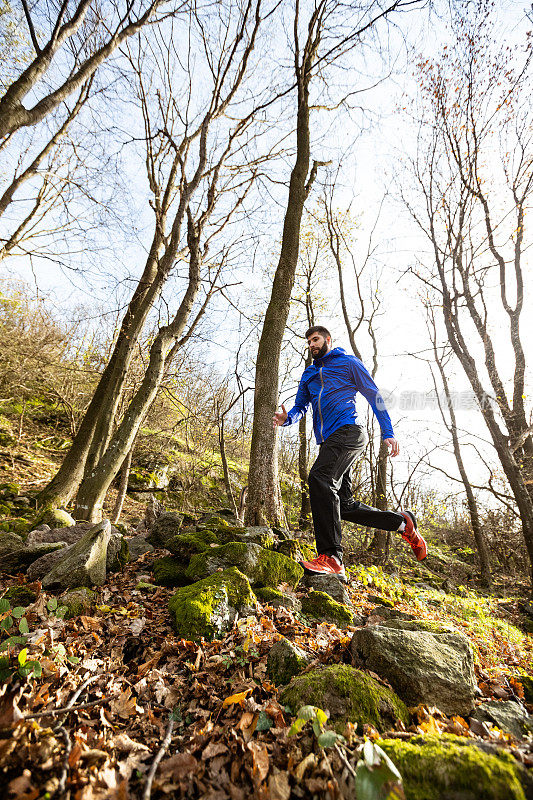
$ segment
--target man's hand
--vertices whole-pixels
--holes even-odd
[[[273,427],[275,428],[284,424],[284,422],[287,420],[288,414],[283,404],[281,405],[282,411],[280,412],[275,412],[273,419]]]
[[[398,455],[400,451],[399,442],[394,438],[388,438],[383,440],[387,445],[389,449],[389,456],[394,457]]]

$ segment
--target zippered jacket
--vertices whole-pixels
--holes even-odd
[[[294,424],[306,413],[310,404],[312,405],[314,434],[319,445],[340,427],[347,424],[362,424],[356,409],[356,395],[358,391],[366,398],[379,422],[383,439],[394,437],[393,427],[382,397],[370,374],[360,359],[338,347],[331,350],[322,358],[314,359],[312,364],[306,368],[300,381],[293,408],[288,412],[288,416],[283,426]]]

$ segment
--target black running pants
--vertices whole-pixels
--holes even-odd
[[[351,470],[354,463],[362,454],[368,438],[365,430],[361,425],[349,424],[339,428],[320,445],[319,454],[311,469],[309,476],[309,490],[317,550],[318,554],[336,555],[342,562],[341,529],[341,519],[365,526],[390,531],[396,531],[404,520],[400,513],[378,510],[355,500],[352,495]]]

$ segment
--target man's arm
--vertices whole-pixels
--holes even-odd
[[[287,426],[296,423],[307,411],[311,400],[307,385],[303,378],[301,378],[293,407],[288,413],[282,404],[282,412],[276,412],[273,419],[274,426]]]
[[[371,407],[379,423],[383,440],[394,439],[394,433],[392,423],[389,415],[386,409],[384,401],[376,385],[367,369],[360,360],[355,357],[351,362],[352,366],[352,372],[356,388],[367,400]]]

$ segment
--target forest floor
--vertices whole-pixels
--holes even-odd
[[[175,590],[162,587],[139,587],[139,582],[151,584],[151,563],[165,552],[155,550],[111,576],[96,592],[91,611],[63,620],[55,594],[43,591],[38,581],[28,586],[37,596],[16,622],[24,621],[24,644],[11,653],[11,674],[0,686],[0,796],[22,800],[68,797],[77,800],[177,797],[222,800],[313,798],[329,800],[354,797],[354,777],[364,742],[386,737],[408,740],[418,735],[449,734],[500,746],[526,767],[533,766],[533,738],[515,739],[494,725],[446,715],[425,705],[411,709],[410,723],[379,734],[371,725],[346,725],[343,746],[320,747],[309,725],[296,733],[290,730],[295,718],[280,702],[278,688],[268,679],[266,661],[271,645],[283,635],[313,658],[310,666],[351,663],[350,643],[354,628],[310,621],[295,611],[263,604],[254,616],[240,619],[221,640],[197,643],[178,638],[172,628],[167,602]],[[371,611],[383,601],[422,620],[434,620],[466,634],[474,649],[479,703],[489,699],[517,699],[533,714],[533,706],[526,704],[520,676],[533,674],[533,644],[522,609],[529,587],[521,576],[496,574],[494,593],[483,592],[474,580],[446,591],[438,588],[441,577],[412,561],[408,547],[400,542],[392,548],[392,560],[384,569],[368,564],[350,563],[348,590],[355,613],[370,615],[367,624],[380,621]],[[19,483],[29,493],[47,478],[61,454],[46,449],[37,457],[35,448],[23,440],[15,447],[0,451],[4,472],[0,480]],[[142,517],[143,503],[129,497],[126,506],[126,521]],[[24,575],[3,577],[1,591],[24,584]],[[445,544],[429,533],[429,546],[449,554]],[[397,786],[395,799],[404,796]]]

